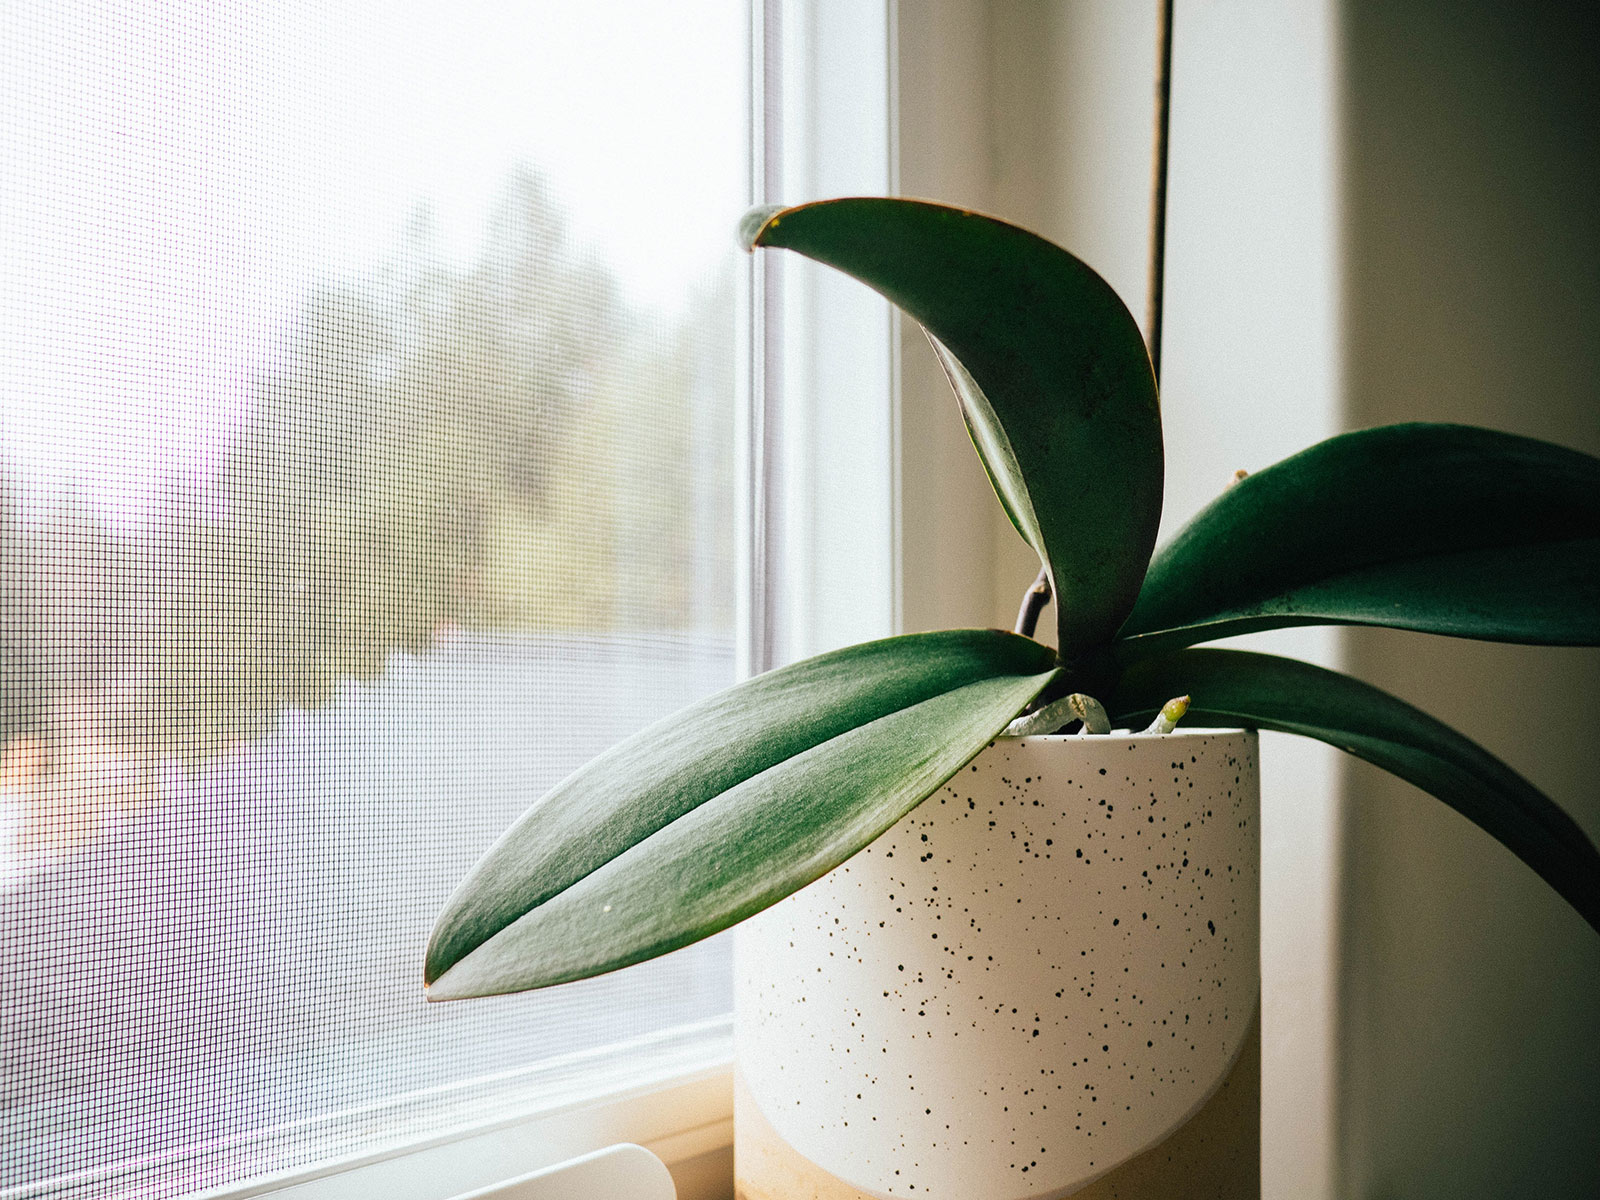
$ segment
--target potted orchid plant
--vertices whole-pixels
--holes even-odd
[[[972,629],[894,637],[832,652],[749,679],[624,741],[540,798],[471,871],[439,917],[424,967],[430,999],[451,999],[556,985],[644,961],[735,925],[835,871],[884,836],[901,837],[925,800],[964,802],[951,780],[1005,735],[1107,730],[1169,729],[1185,705],[1189,725],[1288,731],[1322,740],[1390,771],[1448,804],[1500,842],[1600,930],[1600,854],[1562,808],[1482,748],[1403,701],[1338,672],[1272,655],[1197,646],[1244,632],[1311,623],[1379,625],[1438,635],[1552,645],[1600,645],[1600,461],[1555,445],[1463,425],[1402,424],[1339,435],[1236,482],[1157,551],[1164,458],[1157,379],[1137,324],[1110,286],[1071,253],[1004,221],[928,202],[856,198],[750,212],[741,228],[747,246],[787,249],[848,273],[893,301],[925,327],[999,501],[1042,565],[1014,631]],[[1066,880],[1084,854],[1046,856],[1044,835],[1020,872]],[[1048,598],[1058,614],[1054,649],[1030,636]],[[1115,918],[1118,953],[1140,957],[1121,915]],[[1225,750],[1233,777],[1253,745]],[[896,1185],[861,1176],[862,1188],[892,1195]],[[1159,827],[1154,808],[1140,832],[1148,841]],[[1152,920],[1135,905],[1131,925]]]

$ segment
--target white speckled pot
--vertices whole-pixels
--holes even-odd
[[[1252,1025],[1258,998],[1258,783],[1254,732],[1182,731],[1171,735],[1054,736],[999,740],[874,844],[817,882],[741,926],[736,943],[736,1052],[742,1088],[776,1138],[837,1181],[872,1196],[1015,1200],[1066,1195],[1166,1139],[1204,1105],[1230,1070]],[[740,1195],[756,1198],[774,1190],[752,1175],[740,1148]]]

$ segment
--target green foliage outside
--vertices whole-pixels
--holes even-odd
[[[391,260],[365,278],[322,282],[309,293],[279,367],[255,380],[250,411],[217,476],[204,490],[170,491],[141,528],[109,526],[80,495],[55,499],[42,521],[23,521],[13,488],[0,485],[0,604],[4,618],[5,740],[30,732],[54,745],[67,709],[88,708],[95,732],[145,759],[200,760],[273,729],[285,708],[324,705],[344,680],[378,677],[393,652],[425,653],[450,628],[503,632],[679,631],[732,637],[732,263],[723,264],[670,331],[630,310],[603,264],[571,238],[539,177],[522,170],[507,180],[474,262],[455,266],[437,251],[426,214],[418,214]]]

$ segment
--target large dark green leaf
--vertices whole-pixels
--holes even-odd
[[[1193,519],[1154,559],[1117,651],[1127,659],[1260,628],[1309,623],[1371,624],[1482,639],[1549,644],[1600,645],[1600,460],[1549,443],[1466,426],[1407,423],[1333,437],[1237,483]]]
[[[1212,649],[1186,650],[1140,662],[1127,672],[1108,706],[1117,722],[1138,723],[1154,713],[1168,697],[1185,693],[1192,697],[1186,720],[1196,725],[1251,726],[1315,737],[1384,768],[1445,802],[1513,851],[1600,931],[1600,855],[1578,825],[1548,798],[1486,750],[1421,711],[1368,684],[1313,665],[1262,654]]]
[[[955,773],[1053,678],[1052,654],[1038,642],[989,629],[904,636],[852,647],[762,675],[675,715],[632,737],[569,777],[530,809],[486,855],[452,897],[436,925],[424,968],[432,999],[447,999],[528,989],[598,974],[667,952],[727,927],[819,877],[867,844]]]
[[[1163,472],[1159,408],[1150,362],[1137,325],[1113,290],[1089,267],[1059,247],[1010,224],[955,208],[912,200],[842,199],[783,209],[759,209],[746,217],[742,232],[748,245],[786,248],[838,268],[885,295],[926,327],[956,392],[974,444],[1010,518],[1045,563],[1056,595],[1061,655],[1068,662],[1108,642],[1133,604],[1152,549],[1160,514]]]

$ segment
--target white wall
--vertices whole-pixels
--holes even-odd
[[[1175,45],[1164,401],[1168,462],[1167,531],[1212,498],[1237,467],[1258,468],[1337,430],[1339,422],[1336,39],[1331,0],[1285,6],[1215,0],[1179,6]],[[1105,275],[1137,315],[1144,315],[1154,53],[1154,5],[1102,0],[1057,3],[908,0],[900,4],[901,191],[995,212],[1065,244]],[[1263,1184],[1266,1195],[1315,1199],[1331,1194],[1333,1096],[1332,1027],[1337,755],[1320,746],[1269,735],[1264,753],[1264,981]],[[907,336],[902,367],[904,617],[906,629],[973,623],[1008,626],[1037,565],[993,502],[943,382],[919,338]],[[1337,648],[1330,634],[1300,631],[1272,640],[1286,651],[1328,662]]]
[[[1499,4],[1478,0],[1346,0],[1347,173],[1344,177],[1349,406],[1358,425],[1406,419],[1458,420],[1493,426],[1600,453],[1600,14],[1593,4]],[[1600,1194],[1600,937],[1511,855],[1446,808],[1374,770],[1353,776],[1346,898],[1341,1194],[1357,1197],[1590,1197]],[[1564,807],[1600,842],[1600,757],[1592,721],[1600,685],[1600,651],[1529,649],[1373,632],[1352,639],[1351,669],[1441,717],[1498,753]]]
[[[900,427],[902,492],[900,509],[902,626],[906,632],[957,626],[1012,626],[1011,616],[995,617],[993,601],[998,581],[1017,574],[1014,553],[1003,571],[996,560],[1010,550],[995,521],[997,505],[958,413],[956,403],[920,330],[905,320],[902,337]],[[925,0],[899,5],[899,185],[903,195],[947,201],[986,211],[991,210],[993,149],[989,133],[986,6],[973,0]],[[1023,560],[1019,593],[1037,571]]]

